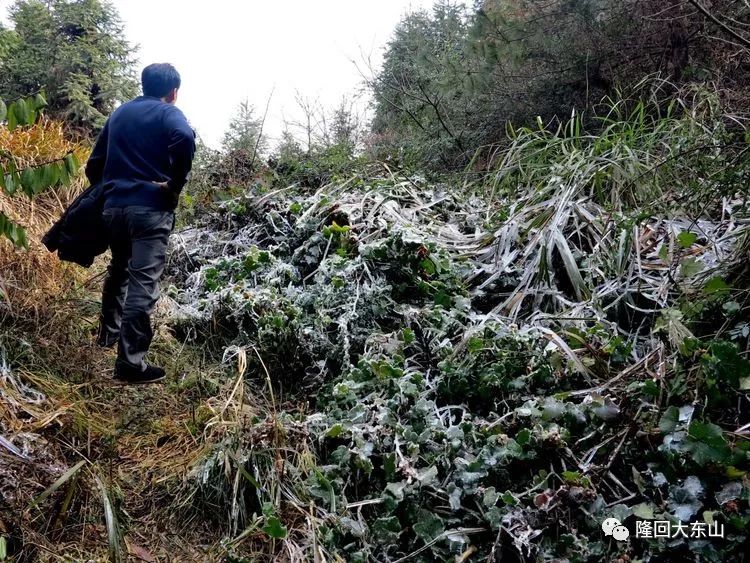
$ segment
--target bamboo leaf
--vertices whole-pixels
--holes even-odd
[[[34,104],[37,111],[47,106],[48,104],[47,100],[42,92],[38,92],[34,97]]]
[[[122,548],[121,537],[117,517],[108,492],[104,484],[98,476],[94,475],[97,484],[100,491],[104,512],[108,538],[109,554],[111,561],[118,563],[124,560]]]
[[[31,502],[28,507],[28,509],[32,508],[40,503],[57,490],[68,481],[85,465],[86,461],[82,460],[69,469],[48,488]]]
[[[16,105],[12,104],[7,109],[7,117],[6,115],[7,123],[7,127],[9,131],[13,131],[18,125],[18,119],[16,115],[15,106]]]
[[[65,156],[64,160],[68,173],[72,176],[77,175],[80,168],[80,164],[75,154],[72,153]]]
[[[585,285],[585,282],[570,248],[565,239],[559,231],[555,231],[555,244],[562,258],[565,269],[578,299],[589,298],[589,293]]]
[[[16,118],[18,125],[28,125],[30,117],[30,109],[24,99],[20,99],[11,105],[11,112]]]
[[[0,446],[2,446],[13,454],[23,459],[28,459],[28,457],[11,442],[7,439],[4,436],[0,435]],[[7,220],[4,215],[0,214],[0,232],[5,224]]]

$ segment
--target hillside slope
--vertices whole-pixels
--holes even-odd
[[[560,130],[518,129],[494,173],[477,181],[449,178],[437,181],[395,171],[385,163],[361,164],[354,173],[317,189],[296,185],[247,192],[198,212],[194,222],[174,234],[152,359],[166,366],[171,374],[165,387],[126,389],[108,381],[114,353],[92,348],[98,280],[70,268],[57,277],[74,281],[49,288],[45,310],[4,311],[0,381],[0,533],[15,560],[79,559],[348,561],[523,560],[613,561],[742,560],[750,519],[748,471],[748,388],[747,266],[750,219],[743,191],[748,172],[744,136],[730,129],[710,98],[664,116],[644,107],[589,135],[575,119]],[[636,539],[635,519],[722,523],[725,538]],[[631,538],[620,542],[601,533],[601,522],[614,516],[631,528]]]

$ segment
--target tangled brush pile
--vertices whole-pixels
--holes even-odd
[[[247,378],[264,384],[277,399],[267,416],[253,408],[195,469],[189,497],[200,508],[228,508],[218,518],[231,535],[228,550],[277,539],[289,558],[396,561],[506,557],[595,561],[653,555],[700,553],[704,560],[723,561],[740,553],[750,523],[747,427],[749,378],[746,276],[749,215],[739,179],[748,177],[744,146],[708,110],[653,119],[642,109],[596,136],[581,134],[577,120],[559,130],[519,131],[491,185],[433,185],[422,178],[395,176],[383,165],[309,193],[292,188],[233,200],[177,236],[171,259],[172,325],[222,355],[247,359]],[[686,538],[614,540],[601,534],[600,523],[611,516],[633,527],[634,519],[724,523],[727,535],[720,543]]]

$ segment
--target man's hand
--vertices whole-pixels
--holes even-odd
[[[169,189],[169,182],[167,181],[163,182],[152,182],[156,185],[164,189]]]

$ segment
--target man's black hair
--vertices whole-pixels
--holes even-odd
[[[142,73],[142,85],[144,95],[160,98],[164,97],[174,89],[180,87],[181,83],[181,79],[180,75],[173,65],[166,63],[157,63],[147,66]]]

